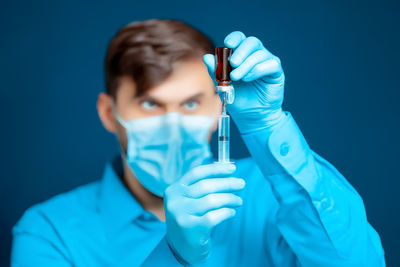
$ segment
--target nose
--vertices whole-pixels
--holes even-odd
[[[170,104],[165,105],[165,112],[168,113],[180,112],[180,108],[179,104],[172,103],[168,103]]]

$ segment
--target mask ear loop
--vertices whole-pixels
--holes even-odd
[[[117,109],[116,105],[113,100],[111,103],[112,110],[115,118],[126,130],[128,127],[128,123],[123,119],[121,117],[117,111]]]
[[[111,107],[115,118],[121,125],[122,126],[126,129],[128,129],[128,125],[126,121],[123,119],[121,117],[117,111],[117,109],[116,105],[114,101],[111,102]],[[127,162],[127,151],[123,152],[124,149],[123,149],[120,144],[121,153],[120,153],[122,158],[125,163]],[[119,141],[118,142],[119,144]]]

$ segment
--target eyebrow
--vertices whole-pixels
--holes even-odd
[[[198,93],[189,97],[185,99],[182,103],[189,101],[198,99],[204,96],[204,94],[205,93],[202,92]]]
[[[141,100],[145,99],[156,103],[157,104],[163,104],[164,102],[160,99],[158,99],[146,93],[136,99]],[[181,103],[184,103],[188,101],[192,101],[200,98],[204,96],[204,93],[202,92],[195,94],[191,96],[190,96],[182,101]]]

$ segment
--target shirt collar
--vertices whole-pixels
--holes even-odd
[[[148,219],[147,220],[156,218],[154,215],[146,211],[129,190],[123,182],[122,178],[123,176],[123,165],[121,156],[119,155],[106,164],[102,179],[100,185],[100,190],[98,200],[98,206],[102,218],[107,227],[110,227],[117,230],[126,225],[133,222],[141,216]],[[205,164],[209,164],[216,160],[213,157],[206,160]]]
[[[119,228],[133,221],[142,214],[145,210],[124,184],[122,180],[123,170],[122,160],[120,156],[118,156],[111,162],[107,163],[103,175],[100,186],[99,203],[99,208],[102,216],[108,226]]]

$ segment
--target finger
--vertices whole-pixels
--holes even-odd
[[[246,36],[240,31],[234,31],[226,36],[224,40],[224,44],[226,47],[235,49],[242,41],[246,39]]]
[[[194,168],[190,170],[182,177],[181,182],[185,185],[190,185],[195,182],[202,179],[214,177],[224,177],[231,174],[236,170],[236,166],[234,164],[230,163],[214,163],[212,164],[202,165]]]
[[[238,47],[236,49],[232,55],[230,59],[230,64],[231,62],[232,67],[236,67],[240,65],[246,58],[254,52],[263,48],[263,46],[261,42],[258,38],[251,36],[242,41]]]
[[[210,230],[216,226],[224,221],[234,217],[236,213],[236,210],[231,208],[220,208],[222,209],[213,210],[208,212],[202,216],[201,215],[201,220],[203,224],[207,226]]]
[[[233,81],[236,81],[241,79],[253,68],[259,63],[260,63],[267,60],[269,56],[269,53],[265,50],[257,50],[249,56],[235,69],[230,73],[230,76]]]
[[[283,73],[282,67],[280,61],[277,57],[275,57],[264,61],[263,61],[255,65],[247,74],[243,76],[242,80],[247,82],[255,80],[261,77],[268,76],[272,78],[276,78],[280,77]]]
[[[197,199],[193,199],[188,203],[191,203],[190,210],[193,215],[201,216],[210,211],[226,207],[227,208],[233,208],[241,206],[243,202],[241,198],[235,194],[229,193],[216,193],[214,194],[209,194],[201,198]]]
[[[215,60],[214,55],[210,54],[205,54],[203,57],[203,61],[207,68],[209,74],[215,85],[216,84],[218,83],[215,80]]]
[[[213,178],[203,179],[187,187],[187,191],[186,194],[190,197],[195,198],[199,198],[212,193],[219,193],[237,191],[243,189],[245,186],[245,181],[240,178],[231,177],[226,178]]]

